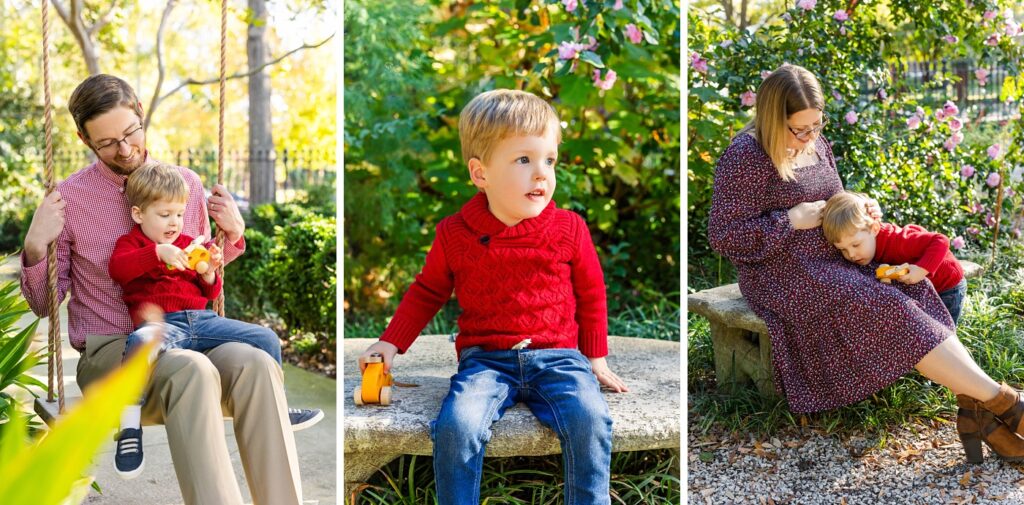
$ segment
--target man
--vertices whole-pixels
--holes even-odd
[[[21,281],[22,292],[35,314],[47,316],[47,244],[57,240],[58,296],[62,300],[70,286],[74,294],[68,306],[70,344],[82,354],[77,369],[77,381],[82,389],[120,364],[126,337],[134,328],[118,287],[108,274],[108,263],[116,240],[134,225],[123,194],[125,179],[147,160],[142,106],[131,87],[120,78],[101,74],[89,77],[74,90],[68,105],[75,122],[79,139],[95,153],[98,161],[70,176],[38,206],[25,239]],[[241,458],[254,504],[301,504],[301,484],[292,427],[308,427],[323,417],[319,410],[288,411],[281,368],[267,353],[246,344],[228,343],[205,353],[183,350],[169,350],[155,363],[140,417],[145,424],[165,424],[173,463],[186,504],[242,504],[241,492],[232,470],[222,417],[231,415]],[[232,197],[222,185],[215,185],[207,202],[198,176],[190,170],[178,167],[190,186],[184,233],[210,237],[209,214],[226,236],[224,262],[232,261],[244,252],[244,221]]]

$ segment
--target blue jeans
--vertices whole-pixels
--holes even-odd
[[[429,424],[434,445],[434,471],[439,505],[480,504],[480,484],[485,447],[492,434],[490,427],[511,406],[520,401],[526,403],[539,421],[553,430],[560,438],[565,475],[565,505],[595,505],[610,504],[609,492],[612,422],[607,405],[588,361],[577,349],[562,349],[485,351],[478,346],[462,350],[458,373],[452,377],[450,389],[443,402],[437,419]]]
[[[949,289],[939,293],[940,298],[952,317],[955,324],[957,324],[961,313],[963,301],[966,293],[966,279],[962,279],[957,285]]]
[[[184,310],[165,314],[164,341],[160,348],[161,352],[170,349],[185,349],[202,352],[228,342],[238,342],[248,344],[265,351],[280,364],[282,360],[280,342],[277,334],[268,328],[253,324],[218,316],[215,312],[208,310]],[[124,356],[128,356],[137,347],[143,343],[142,335],[138,329],[127,337]]]

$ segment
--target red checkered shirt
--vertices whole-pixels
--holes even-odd
[[[100,160],[78,171],[59,184],[57,189],[65,202],[65,225],[57,240],[58,297],[62,302],[70,286],[73,292],[68,305],[68,331],[72,347],[84,352],[86,335],[127,335],[134,329],[129,312],[122,298],[121,288],[108,275],[108,264],[117,239],[131,231],[135,224],[130,215],[130,208],[123,194],[126,177],[115,173]],[[187,168],[177,167],[187,181],[190,191],[185,213],[183,233],[192,236],[212,236],[203,186],[197,174]],[[48,316],[47,259],[29,267],[23,252],[22,257],[21,291],[33,312],[42,317]],[[234,244],[225,244],[223,255],[226,264],[244,253],[245,243],[243,238]]]

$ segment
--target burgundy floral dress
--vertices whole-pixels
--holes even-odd
[[[863,267],[846,261],[838,250],[826,241],[820,227],[798,231],[791,226],[787,210],[802,202],[825,200],[842,189],[831,148],[822,136],[816,140],[817,163],[795,169],[796,182],[783,181],[768,155],[751,135],[742,134],[735,138],[717,163],[709,225],[710,245],[734,264],[738,272],[740,290],[754,312],[766,322],[771,337],[776,388],[785,395],[793,412],[814,412],[851,404],[866,398],[910,371],[921,358],[953,333],[953,322],[930,282],[913,285],[879,283],[874,276],[875,262]]]

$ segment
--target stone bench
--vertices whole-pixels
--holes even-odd
[[[762,394],[775,395],[770,337],[765,322],[752,311],[740,292],[738,284],[730,284],[690,294],[687,298],[688,311],[705,317],[709,322],[715,362],[715,371],[719,386],[752,383]],[[969,261],[960,261],[967,279],[979,276],[982,272],[982,266]]]
[[[457,371],[455,348],[446,335],[419,336],[407,354],[396,356],[394,368],[396,382],[417,384],[419,387],[394,387],[391,406],[355,406],[352,393],[361,381],[357,358],[375,339],[343,339],[344,373],[344,471],[346,500],[359,485],[365,482],[380,468],[400,455],[432,455],[432,443],[429,436],[429,422],[436,418],[452,377]],[[605,392],[613,420],[613,451],[631,451],[680,447],[680,346],[678,342],[609,336],[609,365],[626,383],[631,391],[626,393]],[[558,455],[561,451],[557,436],[537,420],[525,405],[519,404],[507,410],[504,417],[492,426],[493,436],[487,446],[486,457]]]

